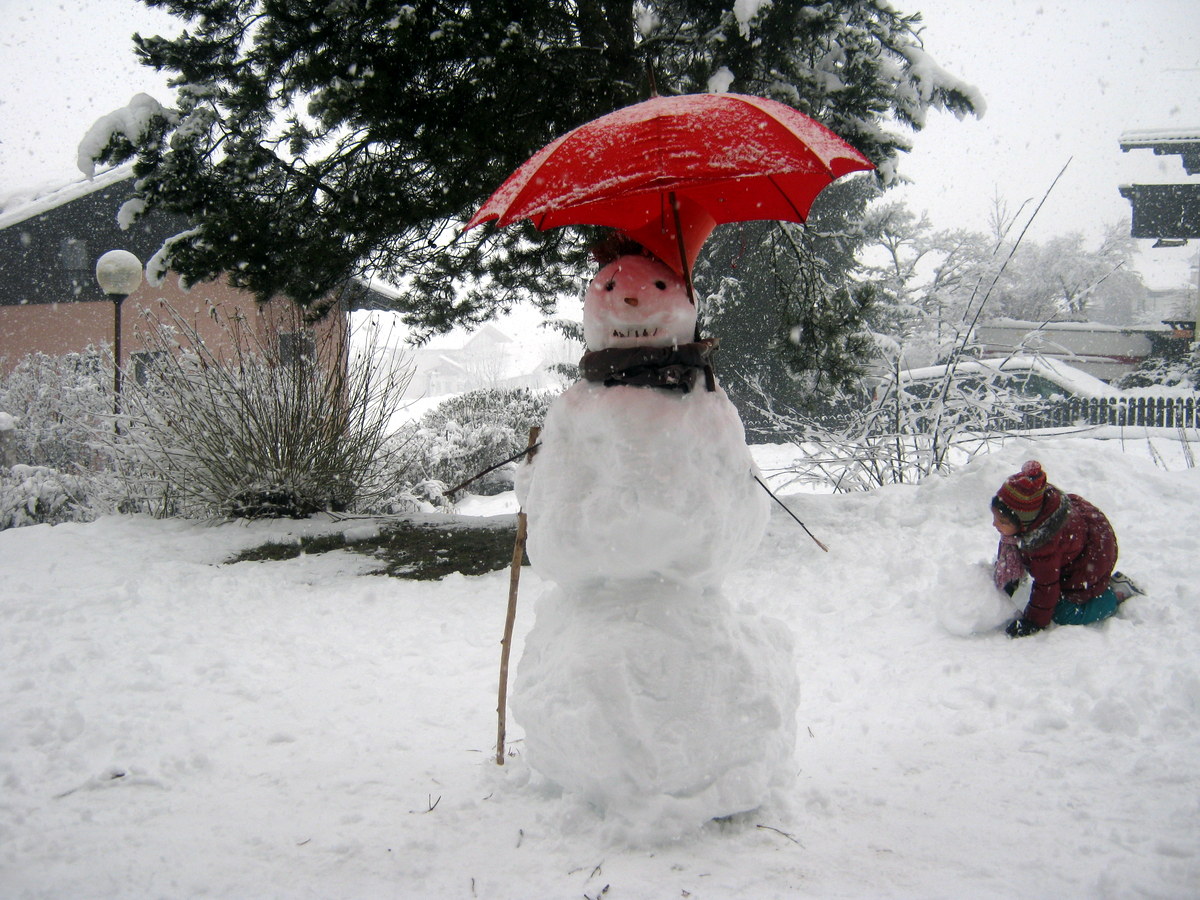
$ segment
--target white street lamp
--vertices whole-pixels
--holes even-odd
[[[142,265],[138,257],[129,251],[116,249],[107,252],[98,259],[96,266],[96,278],[102,290],[114,304],[114,417],[118,416],[120,411],[121,379],[121,310],[123,301],[138,288],[142,279]]]

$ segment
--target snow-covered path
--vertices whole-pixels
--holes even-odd
[[[285,562],[221,564],[234,551],[283,534],[341,527],[320,522],[217,525],[132,518],[4,531],[0,540],[0,897],[554,898],[671,898],[1195,897],[1200,894],[1200,594],[1196,585],[1200,472],[1168,456],[1168,472],[1130,442],[1058,439],[1033,445],[1017,441],[948,477],[856,495],[793,495],[788,500],[832,552],[824,555],[778,508],[752,565],[727,581],[726,590],[789,622],[795,632],[801,691],[796,781],[786,804],[662,847],[614,845],[596,817],[545,790],[521,763],[518,726],[509,724],[515,754],[502,769],[491,760],[498,653],[508,573],[421,583],[362,576],[363,560],[340,552]],[[990,630],[1013,614],[991,587],[986,566],[995,546],[986,504],[1001,481],[1031,455],[1043,460],[1052,482],[1088,497],[1111,517],[1121,541],[1121,566],[1149,590],[1102,627],[1056,629],[1018,642]],[[542,584],[525,570],[515,659]]]

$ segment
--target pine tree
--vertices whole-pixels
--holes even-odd
[[[703,312],[706,329],[721,338],[718,362],[724,384],[749,429],[768,426],[759,409],[766,402],[809,414],[825,413],[834,397],[853,391],[873,346],[866,324],[875,306],[876,288],[856,279],[856,256],[867,236],[856,223],[865,205],[880,192],[870,178],[856,178],[833,184],[820,195],[805,226],[758,222],[723,231],[700,260],[696,281],[706,299]]]
[[[815,5],[791,2],[750,4],[721,0],[424,0],[402,4],[390,0],[143,0],[168,10],[188,24],[178,38],[133,37],[140,61],[170,75],[177,90],[173,108],[162,108],[133,133],[115,132],[96,161],[112,164],[134,159],[141,208],[185,214],[195,226],[172,243],[163,262],[195,281],[227,273],[234,284],[265,298],[281,292],[320,315],[314,305],[357,272],[380,271],[404,288],[398,305],[412,323],[429,332],[482,321],[523,298],[549,309],[557,295],[574,288],[590,234],[566,228],[540,234],[528,226],[458,232],[462,222],[510,172],[539,147],[578,124],[649,95],[651,72],[661,93],[701,91],[716,83],[788,102],[829,126],[876,161],[886,182],[906,141],[894,124],[919,128],[931,106],[970,113],[979,101],[924,58],[917,16],[904,16],[882,2],[843,0]]]

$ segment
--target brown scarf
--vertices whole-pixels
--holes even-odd
[[[612,348],[586,352],[579,363],[581,375],[588,381],[601,382],[606,386],[623,385],[650,386],[682,391],[686,393],[693,389],[700,373],[704,373],[706,386],[709,391],[715,391],[715,379],[710,359],[718,346],[718,339],[710,338],[691,343],[668,347],[646,347]]]
[[[1031,551],[1039,549],[1055,537],[1062,528],[1071,509],[1070,497],[1053,486],[1048,484],[1043,502],[1043,508],[1057,496],[1060,505],[1035,527],[1018,535],[1018,545],[1022,551]]]

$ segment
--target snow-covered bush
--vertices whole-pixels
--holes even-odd
[[[120,510],[127,500],[124,483],[112,472],[113,460],[105,445],[113,439],[112,357],[106,348],[89,348],[83,352],[54,357],[37,352],[22,359],[0,382],[0,529],[33,524],[91,520],[95,515]]]
[[[1160,356],[1153,356],[1146,359],[1138,368],[1122,377],[1116,384],[1122,390],[1145,387],[1162,386],[1187,390],[1200,390],[1200,364],[1188,356],[1177,356],[1168,358]]]
[[[1006,432],[1019,426],[1028,409],[1029,400],[999,383],[983,383],[948,364],[941,380],[912,391],[901,385],[900,369],[894,367],[888,376],[874,379],[857,397],[841,396],[832,405],[841,410],[836,417],[816,418],[779,405],[761,393],[756,399],[756,411],[773,424],[776,436],[795,445],[799,454],[792,470],[796,480],[830,486],[839,491],[866,490],[892,483],[914,483],[937,471],[945,471],[968,460]]]
[[[453,498],[446,495],[447,485],[435,480],[423,480],[407,486],[388,497],[379,499],[373,506],[371,512],[384,515],[403,515],[413,513],[449,512],[453,510]]]
[[[372,341],[351,343],[331,328],[305,352],[285,352],[274,331],[271,340],[261,339],[242,322],[225,322],[234,358],[221,358],[184,320],[175,316],[169,328],[148,319],[142,337],[156,362],[143,383],[127,380],[121,435],[113,443],[118,456],[149,499],[169,497],[174,508],[186,514],[244,517],[302,517],[318,511],[371,510],[376,502],[396,495],[408,477],[407,443],[394,437],[388,425],[411,376],[411,367],[399,366]]]
[[[66,471],[95,468],[103,462],[97,459],[94,435],[99,430],[112,428],[113,397],[112,386],[112,356],[106,349],[89,348],[83,352],[54,357],[41,353],[30,354],[17,363],[11,372],[0,380],[0,411],[14,416],[17,425],[11,451],[16,462]]]
[[[0,469],[5,469],[17,463],[17,449],[16,445],[19,438],[17,427],[17,419],[9,413],[0,410]]]
[[[453,487],[527,447],[529,428],[541,425],[553,394],[525,389],[486,389],[466,393],[447,400],[421,418],[413,429],[418,454],[413,469],[424,479],[441,482],[447,487]],[[472,483],[471,490],[476,493],[495,493],[512,487],[511,466],[503,467]]]
[[[47,523],[51,524],[88,518],[86,498],[86,479],[80,476],[66,475],[50,467],[19,464],[8,468],[0,468],[0,530],[21,526]]]

